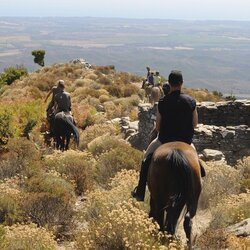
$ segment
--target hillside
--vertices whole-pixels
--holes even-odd
[[[73,58],[84,57],[91,63],[97,62],[101,65],[116,65],[117,70],[132,72],[142,76],[145,74],[145,67],[149,65],[166,77],[171,69],[182,69],[184,76],[184,80],[188,87],[199,88],[205,88],[211,91],[219,91],[226,95],[231,94],[247,98],[250,94],[248,69],[250,52],[249,43],[249,30],[250,22],[216,21],[188,21],[145,19],[97,18],[59,18],[55,17],[44,18],[0,17],[0,72],[10,65],[22,65],[32,71],[38,68],[33,62],[31,51],[38,49],[46,50],[45,65],[51,65],[57,62],[66,62]]]
[[[45,67],[31,73],[10,85],[3,86],[0,91],[0,249],[43,249],[67,249],[181,249],[186,244],[182,236],[172,241],[165,235],[159,232],[157,225],[148,218],[149,202],[148,193],[145,203],[139,203],[131,199],[130,192],[137,182],[142,152],[134,148],[126,141],[115,118],[129,117],[132,122],[138,119],[138,104],[144,100],[144,91],[140,89],[142,77],[130,73],[117,71],[114,66],[103,66],[93,65],[91,69],[85,67],[81,64],[65,63]],[[238,163],[235,168],[227,166],[224,162],[207,162],[207,176],[203,181],[203,191],[195,224],[196,244],[197,248],[210,247],[214,249],[234,249],[248,247],[249,239],[229,232],[227,227],[250,217],[249,210],[250,199],[249,194],[249,177],[250,161],[249,157]],[[80,133],[80,145],[78,150],[72,142],[70,151],[58,152],[44,143],[45,112],[46,108],[45,97],[50,89],[60,79],[65,79],[66,89],[72,96],[72,108]],[[220,96],[203,89],[184,89],[199,100],[220,100]]]

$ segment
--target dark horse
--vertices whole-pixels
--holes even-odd
[[[199,196],[201,191],[201,186],[200,167],[197,154],[193,147],[183,142],[172,142],[161,145],[159,148],[157,148],[153,156],[148,177],[148,183],[150,194],[150,217],[154,218],[160,226],[160,230],[165,231],[173,235],[175,233],[177,222],[184,207],[185,207],[184,229],[188,242],[189,250],[192,246],[192,219],[196,214]]]
[[[75,141],[77,145],[78,147],[79,145],[79,133],[77,128],[74,123],[73,116],[66,112],[60,112],[55,115],[54,124],[54,132],[56,144],[56,148],[63,151],[66,150],[68,150],[69,146],[70,139],[72,133],[74,136]]]

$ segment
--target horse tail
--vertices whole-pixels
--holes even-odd
[[[68,125],[69,125],[72,130],[74,137],[74,138],[76,142],[77,146],[79,146],[80,140],[80,136],[79,132],[77,128],[71,120],[70,118],[65,115],[64,114],[63,119]]]
[[[193,181],[192,169],[188,160],[184,153],[180,150],[178,149],[174,149],[168,154],[167,159],[168,163],[169,161],[169,165],[176,181],[176,186],[179,188],[173,198],[173,203],[171,203],[175,206],[178,206],[178,204],[182,203],[186,204],[187,208],[192,218],[195,215],[196,209],[194,204],[195,192]]]

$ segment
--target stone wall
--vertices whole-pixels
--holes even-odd
[[[193,142],[198,152],[201,153],[205,149],[209,149],[218,150],[222,152],[228,164],[233,165],[235,164],[237,160],[250,155],[250,129],[247,125],[229,126],[226,127],[210,125],[204,125],[200,124],[195,131]]]
[[[199,153],[200,153],[205,149],[210,149],[219,150],[224,154],[226,161],[230,164],[235,164],[236,161],[244,156],[250,156],[250,100],[246,101],[224,102],[215,103],[209,102],[198,103],[197,107],[199,118],[199,127],[195,130],[194,143]],[[138,131],[129,138],[130,143],[141,150],[146,149],[151,139],[151,132],[154,126],[154,123],[156,119],[156,106],[152,108],[149,104],[141,104],[139,107],[139,116]]]
[[[198,102],[197,107],[199,118],[199,123],[205,124],[208,125],[225,126],[229,126],[246,125],[250,126],[250,100],[235,100],[237,101],[217,102],[219,103],[209,102],[205,102],[199,103]]]

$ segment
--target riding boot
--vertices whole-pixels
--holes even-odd
[[[200,170],[201,176],[201,177],[205,177],[206,175],[206,173],[203,162],[201,162],[203,161],[199,159]]]
[[[140,173],[138,185],[131,193],[132,197],[136,198],[138,202],[139,201],[144,201],[146,187],[148,172],[149,167],[151,162],[152,156],[154,154],[150,154],[142,161]]]

